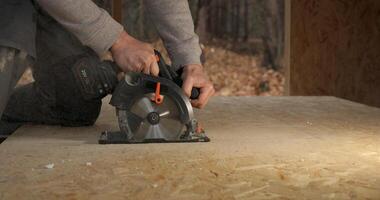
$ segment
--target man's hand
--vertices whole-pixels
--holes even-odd
[[[210,98],[214,95],[215,91],[213,85],[204,71],[202,65],[195,64],[184,66],[184,70],[182,75],[183,83],[182,87],[185,93],[189,98],[191,94],[191,91],[193,87],[200,88],[200,94],[197,100],[191,100],[192,105],[197,108],[202,108],[206,105]]]
[[[149,75],[158,76],[159,72],[159,68],[156,59],[153,48],[150,44],[142,42],[130,36],[124,31],[120,36],[116,42],[112,45],[111,50],[112,56],[114,60],[118,65],[121,69],[121,70],[125,72],[129,71],[142,72]]]

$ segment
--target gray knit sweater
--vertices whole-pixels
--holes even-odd
[[[85,45],[89,46],[100,55],[104,54],[112,45],[117,39],[124,28],[112,18],[106,11],[99,7],[90,0],[37,0],[41,7],[45,10],[62,25],[75,35]],[[199,64],[201,51],[198,38],[194,31],[194,27],[187,0],[144,0],[147,11],[155,25],[159,34],[163,41],[171,59],[174,67],[190,64]]]

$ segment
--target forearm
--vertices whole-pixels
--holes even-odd
[[[153,21],[166,47],[175,68],[190,64],[200,64],[201,49],[200,49],[198,36],[194,33],[194,26],[189,7],[187,0],[144,0],[148,13]]]
[[[91,48],[100,55],[104,54],[118,38],[123,30],[123,27],[118,23],[104,10],[100,8],[90,0],[61,0],[57,1],[45,0],[37,0],[40,6],[56,20],[72,33],[85,45]]]

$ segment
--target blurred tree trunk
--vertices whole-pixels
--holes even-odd
[[[218,17],[217,26],[217,36],[219,37],[223,37],[223,31],[224,33],[223,26],[223,11],[222,7],[223,3],[224,0],[217,0],[217,6],[218,14],[217,19]]]
[[[266,25],[265,29],[266,29],[265,33],[266,33],[263,39],[264,44],[266,48],[266,55],[267,57],[265,62],[273,68],[276,69],[281,65],[283,55],[284,41],[284,23],[283,12],[282,12],[284,4],[283,0],[266,0],[266,10],[267,12],[265,21]]]
[[[234,36],[234,40],[238,40],[239,38],[240,21],[240,4],[241,0],[238,0],[234,1],[235,3],[234,15],[235,19]]]
[[[249,19],[249,0],[244,0],[244,41],[247,41],[249,37],[250,30],[248,29],[250,29],[249,24],[250,20]]]
[[[209,1],[205,0],[199,0],[197,8],[198,10],[195,25],[196,23],[196,31],[199,36],[201,42],[207,41],[209,37],[207,26],[207,25],[210,20],[210,16],[208,15],[209,9]]]

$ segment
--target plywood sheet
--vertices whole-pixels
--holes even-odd
[[[380,107],[380,1],[376,0],[345,0],[341,1],[337,0],[291,0],[291,22],[290,46],[291,50],[290,71],[290,95],[330,95],[348,99],[367,104]]]
[[[94,127],[72,128],[37,126],[25,126],[0,145],[0,199],[198,199],[326,199],[330,198],[341,199],[380,199],[380,109],[370,107],[331,97],[218,97],[213,99],[205,110],[198,111],[197,115],[211,138],[211,143],[121,145],[100,145],[96,143],[101,130],[116,128],[116,122],[112,108],[106,104],[99,119]]]

